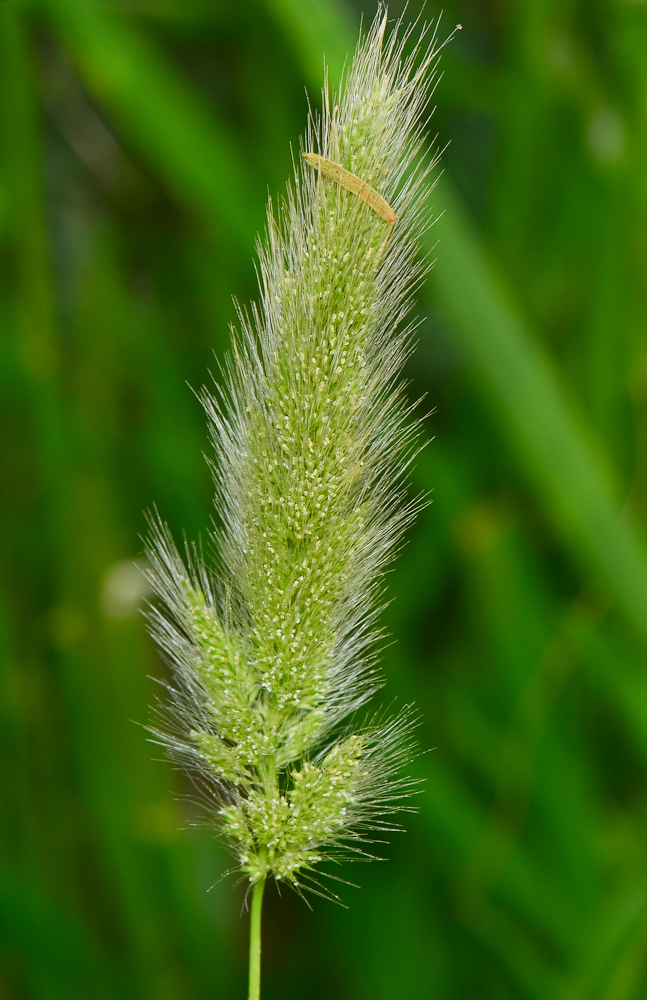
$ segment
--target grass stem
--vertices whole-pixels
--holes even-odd
[[[250,921],[249,983],[249,1000],[260,1000],[261,956],[261,921],[262,903],[265,885],[265,878],[254,886],[252,897]]]

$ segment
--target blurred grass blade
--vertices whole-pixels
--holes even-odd
[[[308,83],[320,88],[325,57],[332,85],[336,84],[342,72],[344,64],[354,50],[355,45],[356,29],[350,17],[348,8],[337,0],[289,0],[264,0],[269,13],[282,28],[292,44]]]
[[[447,178],[437,187],[435,202],[445,213],[430,235],[430,242],[439,240],[438,259],[430,285],[450,320],[452,333],[456,336],[493,401],[504,431],[510,433],[519,463],[536,488],[565,544],[601,578],[625,615],[647,642],[647,560],[636,528],[628,512],[621,511],[609,465],[605,461],[575,403],[550,360],[525,327],[502,280],[498,277]]]
[[[38,6],[45,10],[56,33],[70,54],[90,92],[105,106],[146,160],[159,170],[175,196],[217,232],[221,231],[232,252],[248,253],[257,227],[257,216],[252,207],[258,204],[258,222],[263,201],[248,190],[246,171],[240,169],[238,153],[231,137],[203,103],[198,93],[188,85],[151,42],[125,23],[85,0],[36,0]]]

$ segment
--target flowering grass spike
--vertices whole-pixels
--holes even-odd
[[[405,473],[415,447],[416,428],[399,379],[410,345],[410,328],[402,325],[426,266],[417,257],[432,164],[422,155],[425,116],[438,58],[434,33],[424,28],[411,54],[405,55],[412,31],[388,30],[383,8],[357,50],[339,94],[331,99],[325,86],[321,116],[312,115],[293,183],[277,212],[270,203],[266,241],[259,249],[260,303],[239,312],[240,329],[218,394],[203,393],[215,452],[217,574],[194,551],[182,557],[164,525],[154,517],[149,541],[150,577],[160,601],[151,612],[152,629],[173,670],[164,730],[156,733],[174,759],[198,777],[207,795],[213,822],[234,851],[236,865],[253,886],[250,997],[258,997],[260,902],[267,877],[301,888],[312,884],[313,871],[322,861],[355,854],[365,857],[371,832],[393,829],[392,817],[412,788],[400,771],[411,754],[411,711],[355,724],[359,711],[380,686],[374,658],[383,574],[416,510],[405,498]]]

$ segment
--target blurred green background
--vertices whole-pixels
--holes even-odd
[[[460,20],[464,29],[446,51],[432,127],[449,146],[433,204],[440,217],[427,242],[438,262],[419,299],[419,348],[408,369],[412,393],[438,409],[425,423],[431,443],[416,462],[412,488],[433,493],[393,571],[385,623],[395,642],[384,655],[388,699],[415,700],[423,713],[418,774],[426,778],[419,811],[385,851],[389,862],[347,867],[346,910],[318,899],[311,913],[290,891],[265,897],[264,998],[628,1000],[647,996],[647,559],[642,541],[647,499],[647,4],[638,0],[445,0],[441,36]],[[0,999],[5,1000],[234,1000],[245,995],[247,931],[243,886],[221,876],[229,862],[208,831],[185,830],[193,813],[182,777],[158,757],[142,729],[162,666],[140,619],[141,583],[131,564],[140,554],[145,509],[155,502],[176,533],[197,539],[209,524],[211,495],[205,421],[193,393],[228,346],[233,294],[245,302],[255,295],[254,240],[263,225],[266,196],[283,190],[307,109],[305,85],[317,103],[325,51],[335,80],[373,4],[324,0],[0,0],[0,554]]]

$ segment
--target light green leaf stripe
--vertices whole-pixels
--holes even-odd
[[[320,89],[325,53],[325,60],[332,83],[336,84],[346,62],[354,50],[357,27],[349,15],[348,7],[339,0],[279,0],[266,0],[266,8],[291,42],[308,83]]]
[[[628,619],[647,640],[647,558],[636,526],[628,512],[621,509],[609,466],[550,358],[524,324],[502,279],[497,275],[448,180],[444,178],[434,194],[435,205],[446,212],[431,232],[429,241],[438,241],[438,261],[428,285],[450,319],[450,330],[462,346],[491,397],[516,450],[517,459],[543,501],[563,542],[591,569],[600,576]]]

